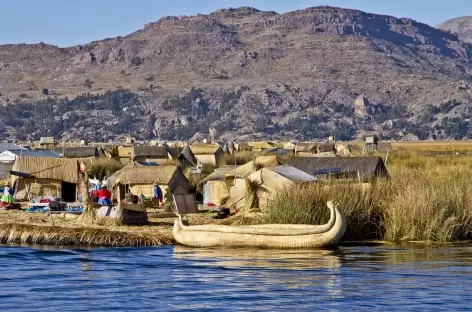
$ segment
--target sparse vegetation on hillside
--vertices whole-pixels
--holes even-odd
[[[317,7],[281,14],[243,7],[237,9],[219,10],[207,15],[167,17],[127,36],[90,43],[79,47],[61,48],[44,44],[0,46],[0,104],[20,110],[0,118],[0,129],[6,138],[34,138],[45,135],[80,137],[86,135],[92,140],[128,134],[144,139],[150,137],[156,116],[161,122],[163,138],[185,140],[207,134],[210,126],[216,127],[221,139],[252,140],[256,139],[307,140],[324,139],[333,133],[342,141],[373,132],[390,139],[414,138],[463,138],[472,136],[467,120],[471,118],[472,89],[472,47],[450,32],[437,29],[410,19],[365,13],[360,11],[330,7]],[[112,98],[111,115],[96,107],[110,102],[106,98]],[[86,92],[100,94],[109,91],[106,95],[75,96]],[[91,117],[95,112],[102,116]]]

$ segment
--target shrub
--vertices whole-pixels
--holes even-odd
[[[322,182],[288,188],[277,193],[269,206],[268,223],[292,223],[315,224],[326,223],[328,215],[325,201],[332,200],[338,201],[340,209],[345,216],[348,224],[345,239],[357,239],[376,238],[395,242],[406,241],[436,241],[443,242],[470,238],[472,231],[472,186],[470,182],[472,157],[447,157],[406,155],[403,150],[401,156],[392,156],[389,167],[390,179],[377,181],[370,184]]]

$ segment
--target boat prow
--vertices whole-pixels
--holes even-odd
[[[326,247],[334,245],[341,239],[345,232],[346,228],[346,223],[344,218],[337,207],[331,201],[326,204],[330,210],[331,214],[330,220],[326,224],[317,226],[311,225],[301,225],[275,224],[255,226],[202,225],[190,226],[184,225],[180,217],[175,221],[173,232],[175,240],[180,244],[193,247],[215,247],[219,246],[240,247],[275,248],[317,248]]]

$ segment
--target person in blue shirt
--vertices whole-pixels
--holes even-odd
[[[153,194],[153,200],[158,200],[161,204],[163,201],[163,194],[161,188],[156,184],[154,185]]]

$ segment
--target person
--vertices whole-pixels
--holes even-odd
[[[163,201],[163,194],[161,188],[156,184],[154,185],[153,194],[153,200],[158,200],[161,204]]]
[[[3,190],[3,194],[0,201],[5,204],[12,204],[14,203],[14,199],[12,195],[13,195],[14,191],[8,183],[4,186]]]
[[[110,191],[108,190],[106,185],[104,184],[103,183],[100,190],[95,192],[95,194],[98,198],[99,199],[98,202],[100,205],[104,205],[107,206],[112,205],[111,198],[112,195]]]

